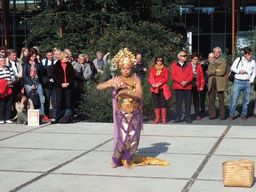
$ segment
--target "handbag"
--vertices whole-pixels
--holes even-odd
[[[229,75],[229,81],[234,82],[235,76],[236,73],[232,71],[231,71]],[[242,58],[241,56],[240,59],[236,67],[237,69],[238,67],[238,66]]]
[[[234,82],[235,76],[236,73],[232,71],[231,71],[229,75],[229,81]]]
[[[252,187],[252,186],[254,182],[254,167],[255,163],[252,161],[242,159],[244,160],[231,161],[227,161],[222,164],[223,172],[223,182],[224,186],[235,187]]]

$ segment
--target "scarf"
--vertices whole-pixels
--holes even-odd
[[[98,57],[97,59],[97,63],[99,68],[102,70],[103,64],[104,62],[102,58],[102,60],[98,60]]]
[[[31,66],[30,74],[31,78],[38,79],[37,73],[36,72],[36,68],[35,61],[29,61],[29,63]]]
[[[158,66],[160,65],[155,65],[155,67],[157,71],[156,75],[159,76],[161,75],[162,70],[164,66],[165,65]]]
[[[197,73],[196,68],[197,70],[197,66],[195,63],[194,65],[192,61],[191,63],[192,69],[193,69],[193,73],[194,77],[192,82],[192,86],[196,86],[197,84]]]

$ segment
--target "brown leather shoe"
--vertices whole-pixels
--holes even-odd
[[[217,117],[215,115],[214,117],[210,117],[207,119],[212,120],[217,119]]]
[[[244,116],[243,116],[240,118],[244,121],[246,121],[248,119]]]
[[[230,116],[229,119],[230,120],[234,120],[234,117]]]
[[[220,117],[219,120],[225,120],[225,117]]]

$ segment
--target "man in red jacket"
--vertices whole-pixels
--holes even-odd
[[[176,118],[175,123],[182,122],[181,118],[182,116],[182,103],[184,99],[185,105],[185,116],[183,120],[184,120],[188,123],[192,123],[190,116],[191,104],[191,92],[192,88],[193,72],[191,65],[190,65],[186,62],[187,60],[187,56],[185,52],[181,51],[178,55],[178,61],[172,64],[171,73],[171,77],[173,81],[173,89],[175,90],[176,100]]]

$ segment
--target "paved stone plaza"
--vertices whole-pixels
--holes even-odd
[[[82,191],[113,192],[178,192],[182,191],[197,192],[251,192],[256,191],[255,185],[251,188],[232,188],[223,186],[222,177],[222,162],[229,160],[247,159],[256,162],[256,126],[215,125],[217,121],[211,121],[212,125],[169,124],[163,125],[144,124],[144,130],[142,131],[138,154],[153,156],[167,161],[171,164],[166,167],[155,166],[135,167],[130,172],[121,167],[113,169],[109,165],[113,151],[113,123],[90,123],[82,122],[71,124],[44,124],[39,127],[31,127],[23,125],[8,124],[0,125],[0,191],[42,192],[64,192],[71,191],[78,192]]]

